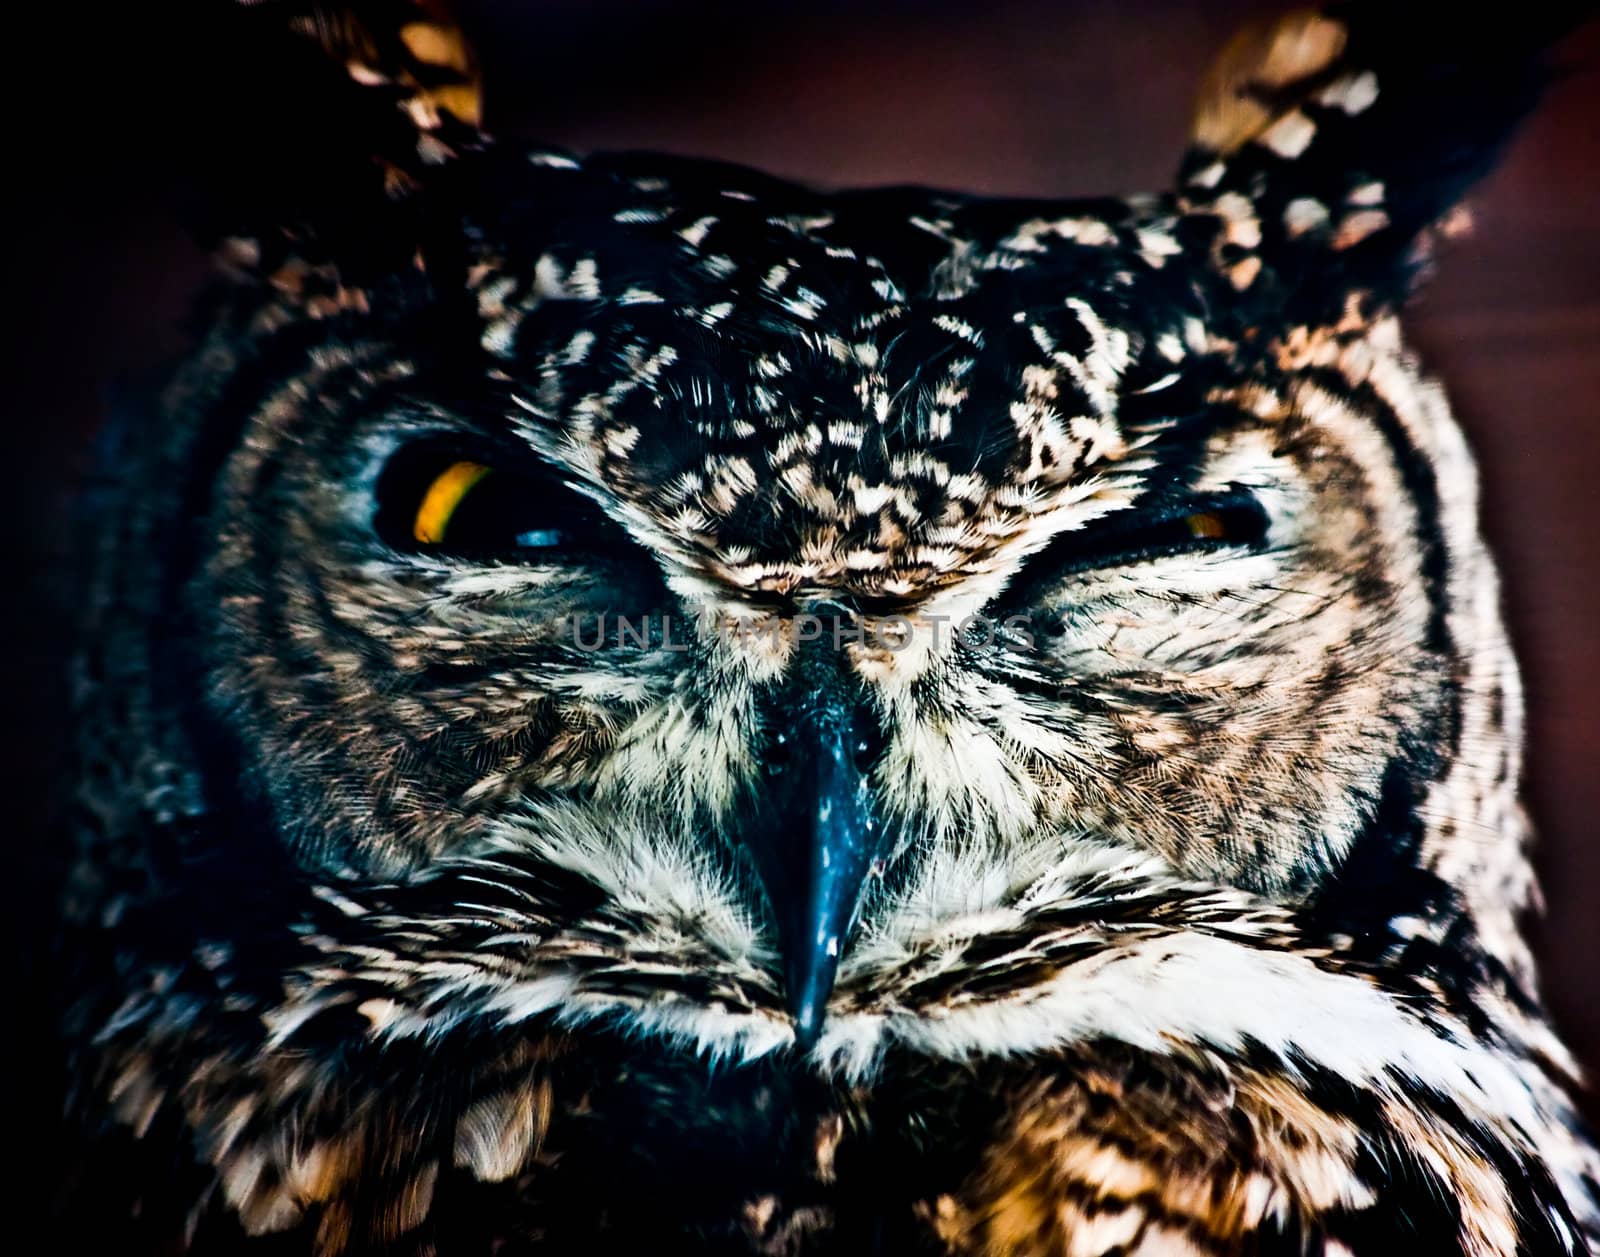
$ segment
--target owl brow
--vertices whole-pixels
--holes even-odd
[[[1156,464],[1144,476],[1146,488],[1142,489],[1134,505],[1141,508],[1150,505],[1171,505],[1184,492],[1190,490],[1204,470],[1209,443],[1219,433],[1254,423],[1256,418],[1243,408],[1206,402],[1174,414],[1164,414],[1160,419],[1132,427],[1131,432],[1150,435],[1152,439],[1140,450]]]

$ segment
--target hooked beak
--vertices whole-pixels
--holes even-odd
[[[766,734],[758,813],[748,841],[778,928],[787,998],[800,1048],[807,1051],[819,1037],[843,949],[856,918],[868,876],[884,853],[884,826],[875,809],[869,773],[882,745],[879,722],[844,673],[836,653],[824,642],[803,642],[790,679],[773,706]]]

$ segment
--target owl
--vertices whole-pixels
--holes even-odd
[[[1519,790],[1522,700],[1463,436],[1401,335],[1400,310],[1461,220],[1457,203],[1540,93],[1555,20],[1351,1],[1245,29],[1211,67],[1172,186],[1147,196],[1052,202],[907,188],[823,192],[731,165],[647,154],[581,155],[495,140],[482,128],[473,54],[438,6],[392,0],[329,9],[265,0],[230,15],[283,65],[283,115],[305,122],[301,164],[222,202],[221,274],[192,355],[110,436],[75,679],[76,752],[61,836],[76,853],[60,916],[60,1033],[69,1080],[59,1233],[112,1250],[191,1253],[1177,1255],[1586,1254],[1600,1235],[1600,1158],[1574,1107],[1575,1065],[1547,1021],[1519,921],[1535,897]]]

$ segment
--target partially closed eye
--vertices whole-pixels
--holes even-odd
[[[1267,518],[1259,502],[1245,491],[1233,490],[1189,497],[1146,508],[1135,508],[1107,516],[1085,528],[1062,534],[1028,561],[1023,579],[1030,584],[1078,572],[1119,568],[1163,557],[1260,546],[1266,536]]]
[[[447,444],[424,442],[399,450],[378,479],[375,525],[381,539],[397,549],[476,559],[552,563],[640,554],[637,546],[593,501],[546,470],[519,459],[516,466],[494,461],[474,450],[470,457]]]
[[[413,539],[420,545],[438,545],[445,541],[451,525],[464,502],[492,469],[486,465],[468,460],[460,460],[451,463],[433,479],[424,493],[416,511],[412,526]]]

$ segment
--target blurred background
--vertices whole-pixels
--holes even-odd
[[[789,3],[478,2],[453,5],[481,54],[490,130],[579,148],[651,148],[730,159],[824,185],[922,183],[991,193],[1066,196],[1152,189],[1167,183],[1184,143],[1192,92],[1202,68],[1244,18],[1281,7],[1228,0],[928,0]],[[50,904],[36,883],[53,858],[40,830],[63,730],[62,660],[72,621],[71,588],[64,580],[64,521],[110,399],[184,350],[184,318],[209,269],[184,229],[183,200],[229,133],[231,66],[220,66],[189,6],[140,4],[17,15],[9,42],[6,260],[4,430],[9,441],[8,559],[23,570],[21,598],[9,602],[5,687],[14,830],[23,865],[19,947],[25,966]],[[1446,384],[1483,464],[1486,529],[1502,561],[1510,622],[1526,668],[1530,713],[1529,799],[1542,834],[1539,860],[1549,907],[1537,930],[1551,1004],[1582,1058],[1600,1067],[1600,988],[1591,966],[1600,952],[1600,765],[1600,243],[1600,25],[1590,23],[1561,48],[1565,76],[1474,200],[1478,231],[1450,252],[1410,318],[1412,337]]]

